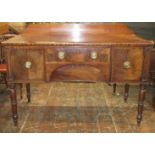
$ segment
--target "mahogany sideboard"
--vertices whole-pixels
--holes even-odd
[[[135,33],[126,26],[122,24],[82,23],[84,24],[59,23],[55,24],[38,24],[30,25],[23,34],[14,37],[2,43],[2,49],[5,54],[8,70],[7,79],[8,79],[11,101],[14,124],[17,125],[18,119],[17,108],[16,89],[15,84],[20,83],[47,82],[56,81],[85,81],[93,82],[102,81],[108,83],[122,83],[139,84],[138,108],[137,113],[137,124],[140,125],[142,118],[143,107],[146,89],[149,79],[149,71],[151,50],[154,44],[153,41],[146,40],[137,36]]]

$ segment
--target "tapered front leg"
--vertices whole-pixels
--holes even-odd
[[[18,124],[18,118],[17,109],[17,105],[16,90],[16,85],[14,84],[9,84],[10,97],[11,101],[12,111],[12,116],[14,123],[15,126],[19,125]]]
[[[124,91],[125,89],[124,94],[124,101],[127,102],[129,91],[129,84],[126,83],[125,86],[125,87]]]
[[[117,94],[116,93],[116,86],[117,86],[115,82],[113,85],[113,95]]]
[[[7,88],[8,88],[7,76],[5,72],[4,74],[4,81]]]
[[[23,84],[21,83],[19,84],[20,94],[20,99],[24,98],[23,97]]]
[[[141,124],[143,110],[145,97],[146,91],[146,84],[144,80],[142,80],[140,84],[139,93],[138,105],[137,120],[137,125],[140,126],[140,122]]]
[[[32,101],[31,100],[31,96],[30,87],[30,83],[26,83],[26,90],[28,102]]]

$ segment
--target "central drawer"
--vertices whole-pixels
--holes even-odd
[[[48,47],[45,51],[45,55],[46,73],[46,77],[47,81],[53,80],[76,81],[105,81],[109,80],[110,60],[110,48],[106,47],[81,47],[77,46],[59,47],[55,46],[57,47]]]
[[[91,62],[99,62],[108,63],[109,58],[110,50],[109,48],[102,48],[84,47],[78,47],[72,46],[74,47],[56,47],[48,48],[46,51],[46,62],[72,62],[76,63],[80,62],[84,62],[84,63],[88,61]]]

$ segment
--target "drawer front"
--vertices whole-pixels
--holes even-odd
[[[110,52],[110,48],[104,48],[82,47],[78,47],[74,46],[76,47],[53,47],[46,49],[46,62],[72,62],[76,63],[90,62],[98,62],[109,63]]]
[[[44,78],[44,72],[43,55],[43,50],[33,48],[27,49],[18,48],[16,49],[11,50],[11,65],[13,78],[16,80],[43,80]]]
[[[110,48],[94,47],[87,47],[71,46],[69,47],[49,47],[47,48],[45,53],[46,75],[46,80],[49,81],[55,80],[68,81],[107,81],[109,80],[110,60]]]
[[[120,47],[122,48],[113,48],[112,51],[112,80],[113,82],[132,81],[139,81],[139,80],[141,76],[143,65],[143,48],[135,47],[127,48],[123,47],[125,48]]]

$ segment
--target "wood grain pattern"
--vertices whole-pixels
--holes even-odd
[[[48,25],[38,24],[30,25],[27,29],[23,34],[4,42],[3,44],[11,45],[15,44],[20,45],[18,44],[25,45],[76,45],[107,45],[130,45],[134,46],[141,45],[141,46],[152,45],[153,43],[152,41],[148,41],[141,38],[134,34],[134,32],[128,29],[128,27],[122,24],[86,24],[65,24],[59,23],[61,24],[56,24]]]
[[[103,80],[103,73],[101,71],[103,70],[99,70],[96,66],[96,69],[94,66],[86,65],[76,65],[72,64],[74,65],[66,65],[62,66],[55,70],[53,74],[51,76],[50,80],[53,81],[51,80],[68,81],[99,81]]]
[[[39,49],[31,48],[12,48],[11,57],[11,63],[10,61],[12,68],[12,75],[14,79],[19,80],[34,80],[32,79],[39,80],[44,80],[44,75],[43,56],[43,50]],[[32,63],[32,67],[29,69],[28,70],[25,66],[25,64],[28,60],[29,61]]]
[[[112,82],[118,82],[127,81],[125,82],[132,81],[139,81],[141,77],[143,65],[143,59],[144,61],[143,52],[143,48],[124,48],[121,47],[117,48],[113,48],[112,55]],[[131,68],[127,69],[124,69],[123,64],[125,61],[129,61],[131,64]]]

